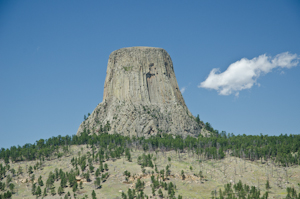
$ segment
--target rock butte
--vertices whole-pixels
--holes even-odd
[[[176,79],[171,58],[167,52],[163,48],[145,47],[131,47],[120,49],[112,52],[109,57],[104,88],[103,101],[99,104],[88,118],[79,127],[77,134],[79,134],[86,129],[91,133],[95,133],[99,132],[100,126],[104,126],[109,121],[111,128],[109,133],[117,133],[130,136],[143,136],[147,137],[161,133],[167,133],[180,135],[186,137],[187,135],[194,136],[198,136],[201,132],[201,126],[199,126],[185,104]]]

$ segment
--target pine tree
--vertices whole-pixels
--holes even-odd
[[[66,187],[67,183],[67,179],[65,175],[62,175],[61,178],[60,186],[63,188]]]
[[[92,174],[94,171],[94,167],[92,163],[92,161],[89,165],[89,169]]]
[[[80,165],[82,172],[85,170],[86,166],[86,160],[85,160],[83,161],[82,161]]]
[[[12,194],[10,191],[8,191],[5,193],[4,194],[3,198],[7,199],[5,198],[11,198]]]
[[[6,185],[8,186],[11,181],[12,181],[12,177],[9,175],[7,175],[6,178]]]
[[[101,180],[98,176],[94,182],[96,188],[97,190],[100,186],[101,184]]]
[[[163,198],[163,194],[161,189],[159,189],[158,192],[159,197]]]
[[[19,166],[18,169],[18,175],[23,173],[23,170],[21,166]]]
[[[9,185],[9,189],[11,190],[12,194],[15,186],[13,183],[10,183]]]
[[[269,190],[271,188],[269,182],[269,180],[267,180],[266,185],[266,189]]]
[[[127,199],[127,195],[123,192],[122,193],[122,199]]]
[[[31,165],[28,169],[29,176],[31,173],[33,173],[33,169]]]
[[[93,189],[92,195],[92,199],[96,199],[96,194],[94,190]]]
[[[34,173],[31,177],[31,179],[30,179],[32,183],[34,183],[35,177]]]
[[[75,193],[77,191],[78,187],[77,181],[73,186],[73,192]]]
[[[130,189],[129,188],[127,193],[129,194],[127,194],[129,199],[134,199],[135,192],[133,188],[133,190]]]
[[[42,176],[41,175],[38,179],[38,182],[39,186],[43,186],[44,185],[42,180]]]
[[[196,121],[199,126],[200,124],[200,120],[199,113],[196,118]]]
[[[47,191],[46,186],[44,189],[43,196],[47,196]]]
[[[55,168],[55,179],[58,180],[59,178],[59,172],[58,168]]]
[[[15,176],[15,172],[16,172],[14,168],[13,169],[12,167],[11,172],[13,174],[13,178]]]
[[[42,191],[41,190],[40,186],[38,186],[36,190],[36,194],[37,196],[41,196]]]
[[[64,189],[60,186],[58,188],[58,192],[56,192],[60,195],[62,195],[64,193]]]
[[[36,194],[36,184],[34,182],[32,185],[31,193],[34,195]]]
[[[53,195],[53,197],[56,193],[55,190],[55,186],[53,186],[49,189],[51,189],[51,195]]]
[[[95,175],[97,178],[100,174],[100,170],[99,167],[96,171]]]
[[[185,180],[185,175],[183,169],[181,172],[182,180]]]
[[[101,173],[102,172],[104,171],[102,160],[101,163],[99,167]]]

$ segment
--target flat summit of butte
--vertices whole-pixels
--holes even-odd
[[[105,129],[110,133],[118,133],[127,136],[143,136],[147,137],[158,134],[163,133],[178,135],[185,137],[189,135],[195,137],[201,133],[202,126],[195,121],[195,118],[188,109],[183,98],[178,86],[174,71],[172,60],[168,53],[163,48],[145,47],[131,47],[120,49],[112,52],[109,56],[104,87],[103,101],[98,105],[87,119],[80,124],[77,135],[85,131],[89,133],[93,133],[102,132],[105,125],[110,127]]]

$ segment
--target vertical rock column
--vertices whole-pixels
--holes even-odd
[[[178,86],[174,71],[172,60],[167,52],[163,48],[143,47],[132,47],[128,48],[123,48],[115,51],[110,54],[107,67],[107,73],[104,87],[103,102],[98,105],[89,118],[80,125],[77,134],[81,133],[85,128],[95,133],[99,130],[100,125],[104,125],[108,120],[112,127],[110,133],[120,133],[126,135],[147,136],[159,133],[166,133],[179,134],[184,136],[189,135],[198,135],[202,128],[195,122],[194,117],[187,108]]]

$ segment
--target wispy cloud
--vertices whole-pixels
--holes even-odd
[[[180,90],[183,95],[184,91],[185,93],[186,87],[182,87]]]
[[[266,74],[270,72],[275,68],[290,68],[298,65],[300,57],[296,54],[290,54],[288,51],[283,53],[279,54],[274,57],[268,56],[265,54],[261,55],[250,60],[246,58],[242,58],[242,59],[231,64],[227,69],[227,70],[221,73],[219,69],[217,68],[212,69],[212,70],[205,81],[201,82],[198,86],[200,88],[212,89],[217,90],[220,95],[229,95],[235,92],[235,96],[238,96],[240,91],[244,89],[250,89],[254,84],[261,85],[256,81],[261,75]]]

